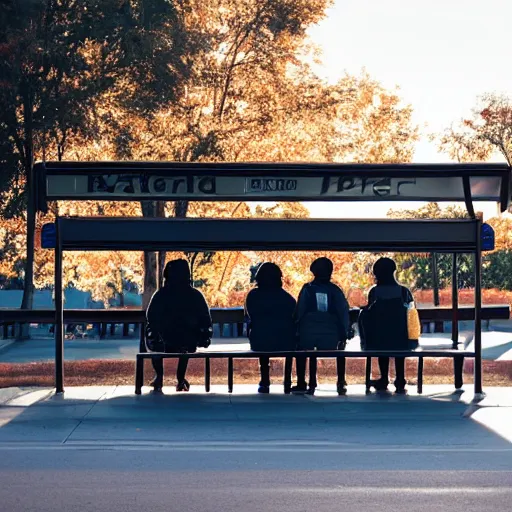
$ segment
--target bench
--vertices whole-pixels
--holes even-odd
[[[227,377],[228,393],[232,393],[233,389],[234,359],[256,359],[261,357],[276,358],[285,358],[284,385],[286,393],[291,387],[292,362],[294,357],[339,358],[366,358],[366,374],[365,379],[367,392],[369,392],[372,367],[372,357],[401,357],[418,359],[417,382],[417,390],[421,395],[423,388],[423,361],[425,357],[438,358],[452,358],[454,362],[454,372],[455,388],[460,389],[463,385],[463,378],[462,374],[464,357],[475,358],[475,352],[455,349],[400,351],[378,351],[374,350],[360,351],[335,350],[331,351],[304,351],[282,352],[255,352],[251,351],[243,352],[220,352],[207,349],[193,353],[170,353],[142,352],[137,354],[136,359],[135,384],[135,394],[141,395],[144,379],[144,360],[156,358],[174,358],[185,357],[189,359],[205,359],[205,391],[209,393],[211,380],[210,365],[210,359],[228,359],[228,373]]]
[[[75,324],[79,325],[88,324],[100,324],[100,338],[104,338],[107,332],[107,326],[110,325],[110,331],[112,335],[116,325],[123,325],[123,336],[127,336],[129,332],[129,325],[136,325],[138,330],[146,321],[146,311],[141,309],[128,309],[114,308],[110,309],[64,309],[64,325]],[[15,324],[25,324],[29,323],[55,325],[55,310],[29,310],[0,308],[0,324],[3,328],[3,338],[7,339],[10,335],[15,336]],[[236,326],[235,336],[242,336],[244,324],[244,311],[241,306],[236,308],[211,308],[212,322],[219,325],[221,337],[225,325]],[[142,337],[144,329],[138,331]]]
[[[88,309],[70,309],[64,310],[64,324],[76,324],[95,323],[101,325],[100,338],[106,335],[108,324],[112,327],[119,324],[123,325],[123,335],[128,336],[128,327],[132,324],[138,326],[146,322],[146,310],[113,308],[100,310]],[[0,323],[3,327],[3,337],[8,338],[10,327],[14,333],[14,324],[32,323],[53,325],[55,321],[55,310],[38,310],[6,309],[0,308]],[[244,325],[244,312],[242,306],[232,308],[211,308],[212,319],[214,324],[218,324],[222,335],[224,325],[236,326],[235,336],[242,336]],[[418,309],[424,332],[429,332],[429,323],[441,324],[452,320],[453,311],[451,307],[420,307]],[[491,320],[505,320],[510,318],[510,307],[506,305],[494,305],[482,307],[482,320],[489,322]],[[470,306],[460,306],[458,310],[458,321],[469,321],[474,319],[474,308]],[[352,308],[350,312],[350,319],[352,324],[356,324],[359,313],[359,308]]]

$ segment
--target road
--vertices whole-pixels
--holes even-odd
[[[167,450],[146,448],[134,450],[27,450],[0,451],[1,504],[4,511],[33,511],[42,512],[59,510],[83,512],[177,511],[254,512],[258,511],[293,512],[309,511],[321,512],[345,510],[352,512],[376,510],[384,512],[402,512],[448,510],[454,512],[509,511],[512,500],[512,475],[510,464],[499,463],[503,456],[511,454],[453,452],[448,455],[409,451],[403,453],[323,451],[300,449],[284,452],[279,449],[249,451],[202,449]],[[476,457],[487,471],[460,469]]]
[[[49,389],[27,392],[5,391],[0,412],[0,511],[128,512],[135,511],[289,512],[361,511],[398,512],[431,511],[469,512],[476,511],[509,512],[512,501],[512,397],[509,389],[490,389],[488,397],[477,406],[470,405],[471,394],[454,395],[449,387],[428,386],[424,396],[365,396],[363,387],[352,396],[338,398],[329,386],[313,397],[285,396],[279,393],[263,396],[253,394],[253,386],[240,386],[229,396],[214,388],[210,396],[203,393],[152,395],[132,396],[133,389],[113,386],[108,388],[70,388],[64,397],[53,395]]]

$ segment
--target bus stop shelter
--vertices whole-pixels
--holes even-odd
[[[103,217],[85,218],[57,218],[55,225],[55,348],[56,390],[61,393],[64,388],[64,333],[62,260],[64,251],[89,250],[181,251],[306,250],[393,252],[432,252],[453,254],[452,304],[453,340],[455,347],[458,340],[458,316],[457,255],[463,253],[475,254],[475,325],[474,329],[475,359],[474,371],[475,393],[482,393],[481,322],[481,281],[482,219],[475,214],[474,201],[494,201],[503,212],[509,207],[511,192],[510,168],[504,164],[381,164],[207,163],[143,162],[49,162],[37,164],[39,210],[45,210],[48,200],[100,200],[123,201],[131,200],[250,201],[393,201],[464,202],[467,212],[467,219],[426,220],[240,219],[172,219]]]

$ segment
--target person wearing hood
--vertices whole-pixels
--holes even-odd
[[[296,331],[294,319],[294,313],[296,305],[295,299],[282,288],[282,272],[277,264],[266,262],[261,265],[256,274],[255,279],[257,286],[248,293],[246,300],[245,309],[251,350],[264,352],[279,351],[293,351],[296,347]],[[260,370],[261,378],[258,389],[258,393],[269,393],[270,381],[269,357],[260,357]],[[287,375],[285,375],[285,393],[289,394],[291,385],[287,380]]]
[[[407,350],[418,346],[411,346],[407,336],[407,324],[404,304],[409,304],[415,302],[409,289],[399,284],[395,277],[397,269],[396,263],[391,258],[381,257],[374,263],[373,270],[376,284],[370,291],[368,297],[368,304],[372,305],[377,303],[390,305],[397,303],[398,307],[384,308],[380,317],[373,320],[379,333],[378,348],[384,350]],[[379,357],[378,361],[381,377],[371,381],[370,385],[379,391],[386,391],[389,383],[389,357]],[[395,358],[396,379],[394,383],[398,394],[406,393],[405,364],[405,358]],[[401,317],[404,322],[399,322]]]
[[[311,264],[310,269],[314,277],[313,281],[304,285],[299,295],[296,315],[299,337],[299,349],[308,350],[329,350],[344,349],[350,332],[349,309],[348,303],[342,290],[331,281],[333,270],[333,262],[325,256],[317,259]],[[306,369],[306,357],[297,357],[296,361],[297,375],[297,385],[292,388],[292,392],[314,394],[317,384],[317,361],[315,357],[310,357],[309,388],[307,386],[305,377]],[[346,395],[345,366],[345,358],[337,357],[337,371],[338,375],[337,390],[339,395]]]
[[[167,263],[164,270],[164,284],[153,296],[147,310],[147,321],[153,337],[160,341],[159,350],[169,353],[180,352],[195,352],[198,346],[208,347],[212,332],[212,324],[209,307],[202,293],[192,287],[189,263],[183,259],[177,259]],[[189,391],[190,385],[185,377],[189,358],[181,357],[178,362],[176,391]],[[161,391],[163,384],[163,358],[153,358],[152,362],[156,374],[152,384],[155,391]]]

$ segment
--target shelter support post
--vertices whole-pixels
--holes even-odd
[[[452,262],[452,342],[454,350],[458,348],[459,330],[459,326],[458,321],[459,317],[458,302],[458,264],[457,253],[454,252]],[[456,389],[461,389],[463,385],[463,372],[464,356],[453,358],[454,372],[454,384]]]
[[[64,329],[63,306],[63,252],[59,226],[61,226],[57,218],[56,223],[55,267],[54,284],[55,306],[55,326],[54,330],[55,342],[55,382],[56,392],[60,393],[64,392]]]
[[[459,335],[459,325],[458,320],[459,316],[458,305],[458,268],[457,253],[454,253],[452,259],[452,336],[453,348],[457,348]]]
[[[475,359],[474,362],[474,389],[475,395],[483,393],[482,382],[482,340],[481,336],[482,318],[482,298],[481,294],[482,290],[482,278],[481,265],[482,261],[481,252],[481,233],[482,219],[478,218],[476,224],[476,240],[475,263],[475,313],[474,336]]]

